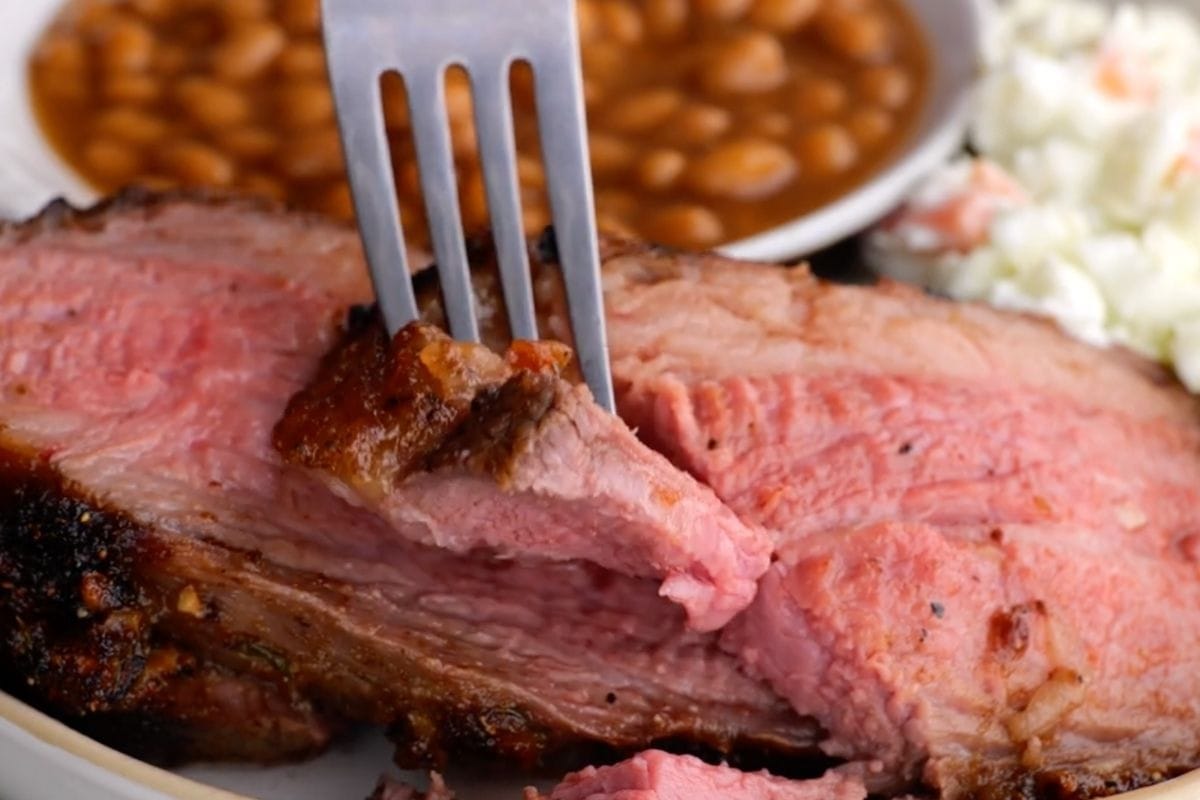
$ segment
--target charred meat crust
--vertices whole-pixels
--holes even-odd
[[[1086,767],[1028,770],[1018,767],[999,768],[987,765],[981,765],[967,772],[968,782],[960,788],[960,796],[974,800],[1093,800],[1133,791],[1176,777],[1188,771],[1191,767],[1127,769],[1114,773],[1098,773]]]
[[[0,447],[0,625],[6,657],[2,663],[54,706],[91,713],[118,708],[140,681],[153,648],[151,641],[152,620],[144,609],[145,601],[130,579],[138,548],[138,531],[126,519],[99,509],[61,489],[53,471],[36,459]]]
[[[263,761],[300,758],[315,754],[329,742],[335,726],[281,686],[232,673],[204,661],[159,635],[156,624],[166,609],[134,579],[141,565],[160,556],[137,526],[121,515],[98,506],[70,489],[41,458],[0,444],[0,687],[47,710],[86,733],[136,755],[163,763],[198,758]],[[245,715],[248,706],[272,711],[258,720]]]
[[[562,384],[557,375],[570,356],[564,347],[551,344],[519,344],[510,349],[507,362],[478,346],[452,342],[438,329],[418,323],[406,327],[390,342],[378,313],[351,312],[346,336],[325,359],[315,381],[294,397],[274,433],[274,444],[289,462],[339,475],[356,475],[358,488],[382,494],[412,473],[453,466],[465,467],[503,480],[520,445],[550,409]],[[368,488],[360,484],[382,480],[384,484]]]

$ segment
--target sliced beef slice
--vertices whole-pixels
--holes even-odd
[[[723,766],[708,764],[694,757],[667,754],[661,751],[647,751],[616,765],[597,768],[591,767],[569,776],[546,797],[531,790],[526,793],[527,800],[865,800],[866,788],[857,780],[834,773],[810,781],[794,781],[772,776],[765,772],[749,773]]]
[[[804,270],[735,263],[711,257],[640,252],[616,255],[604,263],[611,349],[623,414],[642,436],[712,486],[741,516],[775,530],[781,545],[806,534],[878,522],[912,520],[946,525],[1074,521],[1129,540],[1149,552],[1159,552],[1200,529],[1194,509],[1200,498],[1200,431],[1197,402],[1154,365],[1118,350],[1103,352],[1069,338],[1047,323],[974,305],[939,300],[901,285],[841,286],[817,280]]]
[[[948,796],[1089,796],[1149,782],[1200,763],[1200,741],[1189,721],[1199,710],[1200,616],[1186,612],[1199,588],[1195,543],[1200,532],[1200,406],[1160,369],[1119,350],[1101,351],[1072,340],[1046,323],[973,305],[946,302],[895,284],[856,288],[826,284],[805,273],[698,257],[626,254],[605,264],[613,357],[623,412],[644,437],[709,484],[744,518],[775,530],[780,563],[767,575],[755,606],[725,641],[805,712],[830,729],[829,752],[871,763],[873,785],[897,789],[914,779]],[[690,333],[699,317],[724,350],[704,349]],[[1015,650],[994,644],[1010,618],[1020,645]]]
[[[1195,563],[1143,555],[1097,537],[1092,530],[1071,525],[1012,525],[987,536],[952,535],[929,525],[892,523],[809,538],[767,574],[754,607],[726,635],[726,641],[756,672],[769,677],[800,711],[814,714],[829,727],[828,749],[850,759],[876,760],[874,782],[880,788],[918,778],[945,797],[1099,796],[1152,783],[1196,765],[1200,734],[1188,721],[1200,714],[1200,628],[1190,610],[1200,606],[1200,584]]]
[[[557,374],[571,356],[564,346],[516,343],[503,358],[479,345],[454,342],[433,326],[413,324],[389,341],[380,321],[374,317],[330,354],[314,382],[294,398],[275,432],[275,443],[286,459],[319,472],[339,495],[367,506],[389,521],[400,536],[463,554],[482,547],[505,557],[534,556],[561,560],[584,559],[625,575],[663,578],[660,593],[685,607],[694,628],[709,631],[720,627],[752,600],[758,578],[767,568],[770,545],[764,532],[746,527],[711,492],[639,442],[623,421],[597,407],[585,386],[571,386]]]
[[[754,606],[726,635],[726,645],[830,731],[829,752],[860,760],[871,785],[888,791],[919,783],[952,796],[1090,797],[1110,794],[1200,764],[1192,665],[1200,652],[1200,618],[1190,612],[1200,538],[1200,421],[1197,404],[1162,369],[1118,349],[1101,351],[1070,339],[1045,322],[974,305],[947,302],[895,284],[840,286],[818,281],[805,270],[741,263],[608,241],[603,256],[610,345],[621,413],[645,440],[710,485],[744,519],[774,531],[779,563],[768,572]],[[533,247],[542,330],[569,341],[551,236]],[[1010,616],[1019,640],[1032,607],[1055,635],[1035,637],[1000,665],[985,645]],[[934,641],[941,612],[955,613],[948,597],[970,590],[969,610],[956,612],[954,634]],[[1076,697],[1080,707],[1058,715],[1043,698]]]
[[[807,753],[818,732],[765,686],[744,676],[711,635],[686,631],[683,610],[659,597],[656,582],[577,562],[512,561],[455,553],[409,541],[376,514],[329,491],[325,482],[281,462],[270,436],[288,401],[317,375],[323,357],[341,336],[347,308],[369,295],[353,231],[324,221],[238,202],[140,198],[79,214],[56,206],[38,221],[0,230],[0,662],[5,680],[64,718],[86,716],[97,731],[108,719],[176,726],[186,744],[170,754],[278,758],[318,749],[343,718],[390,724],[404,765],[436,765],[457,752],[487,753],[522,764],[635,751],[659,741],[720,752]],[[145,687],[163,687],[157,697],[188,697],[172,688],[211,672],[262,688],[268,721],[201,711],[185,702],[151,702]],[[270,738],[290,720],[308,720],[311,736]]]

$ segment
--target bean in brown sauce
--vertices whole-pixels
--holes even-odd
[[[789,182],[796,172],[796,161],[783,146],[762,138],[744,138],[730,141],[717,147],[690,164],[687,175],[688,184],[698,193],[710,197],[752,200],[769,196],[780,190]]]
[[[704,247],[753,234],[796,217],[848,191],[882,167],[908,135],[925,98],[928,64],[923,38],[900,0],[577,0],[598,220],[605,229],[651,237],[677,246]],[[103,191],[126,184],[231,186],[347,219],[353,214],[319,32],[320,0],[70,0],[30,58],[31,87],[42,126],[65,159]],[[472,227],[487,224],[486,192],[478,166],[470,84],[463,72],[452,70],[446,75],[446,96],[465,222]],[[523,215],[531,234],[548,221],[531,72],[518,64],[511,79]],[[425,219],[403,86],[398,76],[386,75],[380,88],[401,207],[408,232],[420,239]]]
[[[678,204],[665,207],[651,214],[647,222],[647,234],[656,241],[676,247],[691,249],[704,249],[719,243],[725,236],[724,228],[718,216],[710,209],[698,204]]]

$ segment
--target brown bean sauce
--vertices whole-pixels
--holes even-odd
[[[925,100],[929,69],[927,43],[901,0],[578,0],[598,220],[602,227],[684,247],[703,248],[753,235],[815,209],[856,187],[888,162],[909,136]],[[36,48],[30,67],[31,88],[41,124],[60,155],[95,187],[107,193],[128,184],[224,186],[273,197],[349,220],[352,214],[319,35],[317,0],[71,0]],[[473,230],[488,223],[484,187],[475,156],[470,93],[464,74],[447,74],[447,94],[465,224]],[[548,222],[529,73],[519,65],[512,78],[525,224],[531,234]],[[383,93],[401,206],[409,235],[424,240],[424,219],[401,81],[385,75]]]

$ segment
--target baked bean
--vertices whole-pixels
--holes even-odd
[[[892,48],[891,32],[886,20],[878,14],[871,11],[828,11],[819,15],[817,21],[823,41],[837,53],[858,61],[867,62],[876,62],[884,60],[890,56]]]
[[[340,140],[336,129],[318,129],[298,135],[284,143],[277,155],[277,162],[284,174],[295,180],[310,180],[340,177],[344,168],[343,157]]]
[[[544,189],[522,185],[519,189],[519,197],[523,208],[536,205],[544,207],[548,207],[548,198]]]
[[[631,239],[637,239],[638,235],[635,229],[626,221],[615,216],[598,212],[597,219],[597,226],[598,230],[604,233],[623,237]]]
[[[290,130],[302,130],[318,127],[332,122],[334,115],[334,101],[328,83],[320,80],[308,79],[286,84],[279,87],[276,102],[277,119],[282,126]]]
[[[477,169],[470,172],[461,182],[459,189],[459,200],[464,228],[470,230],[482,228],[486,226],[489,214],[484,177],[481,171]]]
[[[624,48],[611,42],[605,41],[598,41],[583,50],[581,56],[584,73],[593,79],[606,82],[611,81],[618,75],[627,68],[627,57]]]
[[[629,96],[613,105],[603,121],[614,130],[623,133],[642,133],[662,124],[683,105],[684,97],[678,90],[669,88],[658,88],[645,90]]]
[[[534,104],[535,89],[533,72],[528,62],[524,61],[514,63],[510,72],[510,90],[514,104],[522,108],[531,108]],[[519,115],[515,121],[519,125],[523,118]]]
[[[583,82],[584,99],[586,108],[590,111],[595,108],[606,99],[606,94],[602,86],[599,82],[585,79]]]
[[[548,209],[544,206],[535,205],[522,208],[522,214],[523,228],[527,235],[539,234],[546,229],[550,222],[550,217]]]
[[[643,0],[643,14],[646,28],[653,37],[660,39],[673,39],[685,32],[688,20],[688,0]]]
[[[286,29],[293,34],[317,34],[320,24],[320,9],[319,0],[279,0],[279,18]]]
[[[741,138],[720,145],[693,162],[687,170],[687,182],[696,191],[709,196],[744,200],[758,199],[771,195],[783,188],[796,175],[796,161],[788,151],[774,142],[760,138]]]
[[[732,37],[717,48],[708,62],[703,65],[700,75],[702,83],[708,91],[716,93],[753,93],[769,91],[778,87],[788,79],[788,68],[786,55],[782,45],[777,38],[768,33],[760,31],[748,31]]]
[[[787,114],[780,112],[767,112],[755,116],[751,121],[749,126],[752,132],[765,137],[779,139],[786,137],[791,130],[791,121]]]
[[[893,121],[891,116],[886,112],[880,109],[870,108],[862,108],[851,113],[846,120],[847,128],[858,143],[864,147],[873,147],[885,140],[893,131]]]
[[[81,74],[87,69],[88,61],[86,49],[82,41],[76,37],[56,34],[42,42],[36,50],[34,57],[36,63],[43,69],[60,74]]]
[[[399,130],[409,127],[410,119],[406,92],[403,80],[398,73],[389,71],[382,74],[380,87],[385,121],[388,128]]]
[[[349,185],[344,181],[337,181],[329,186],[322,194],[319,205],[322,212],[329,216],[347,221],[353,219],[354,214],[352,194]]]
[[[108,100],[119,103],[148,104],[156,100],[162,93],[163,86],[159,79],[152,74],[140,73],[128,73],[109,76],[104,79],[102,88],[103,96]]]
[[[227,23],[232,23],[262,20],[268,16],[270,9],[269,0],[222,0],[218,5],[221,14]]]
[[[636,213],[639,203],[638,198],[630,192],[618,189],[605,189],[596,193],[595,204],[598,211],[605,214],[618,217],[627,217]]]
[[[105,112],[96,119],[95,130],[103,134],[110,139],[134,146],[143,146],[156,143],[165,138],[169,131],[168,125],[161,119],[148,112],[136,108],[118,107]]]
[[[150,67],[154,58],[155,42],[153,33],[143,24],[133,19],[122,19],[112,24],[106,31],[100,45],[100,59],[102,67],[111,73],[132,72],[144,71]]]
[[[400,187],[400,192],[416,198],[421,192],[421,170],[416,164],[416,157],[402,161],[396,168],[396,186]]]
[[[280,26],[268,21],[259,21],[240,25],[212,54],[212,71],[220,78],[231,81],[249,80],[262,74],[282,51],[286,41],[284,32]]]
[[[826,123],[808,131],[801,136],[798,143],[798,154],[805,169],[816,175],[827,175],[842,172],[853,166],[857,160],[859,150],[855,141],[845,127],[831,123]]]
[[[724,228],[719,218],[714,212],[703,206],[694,204],[677,204],[660,209],[650,214],[646,220],[645,233],[652,241],[671,246],[692,249],[701,249],[710,247],[720,242],[724,237]]]
[[[76,11],[78,21],[85,30],[96,31],[102,29],[121,16],[120,10],[116,4],[102,0],[85,0]]]
[[[293,78],[307,77],[312,78],[323,78],[326,74],[326,67],[324,51],[321,45],[315,41],[295,41],[287,43],[276,59],[275,65],[279,72],[286,77]]]
[[[749,12],[749,19],[754,24],[777,33],[784,34],[793,32],[809,21],[818,9],[820,0],[755,0]]]
[[[52,101],[51,105],[65,105],[69,104],[80,105],[86,104],[91,98],[90,88],[84,77],[78,73],[61,73],[49,70],[41,70],[34,84],[34,88],[44,94],[46,99]]]
[[[415,233],[419,234],[427,229],[425,214],[422,199],[418,196],[413,198],[403,197],[399,199],[398,204],[400,220],[404,227],[406,236],[410,236]]]
[[[187,50],[180,46],[169,44],[164,44],[156,49],[151,71],[160,78],[168,78],[176,76],[185,70],[192,59]]]
[[[159,22],[167,18],[170,14],[172,10],[172,0],[130,0],[131,7],[141,16],[147,19],[155,22]]]
[[[638,163],[637,170],[638,179],[642,186],[650,190],[663,190],[669,188],[676,183],[685,170],[687,163],[686,157],[680,151],[667,148],[658,148],[650,151],[644,155]]]
[[[681,144],[695,146],[706,144],[716,140],[729,130],[732,124],[732,114],[725,109],[712,105],[697,103],[686,107],[677,114],[672,126],[675,135]]]
[[[114,139],[95,139],[86,145],[83,152],[84,159],[97,176],[114,186],[120,186],[134,177],[141,167],[142,162],[141,157],[137,150],[128,144]]]
[[[461,158],[471,156],[478,152],[478,143],[476,127],[473,118],[469,117],[451,126],[451,142],[454,155]]]
[[[231,185],[235,176],[235,166],[233,162],[212,147],[196,141],[182,140],[167,144],[159,153],[159,161],[168,172],[186,186],[214,186],[219,187]]]
[[[882,162],[913,114],[927,74],[918,30],[904,15],[900,0],[576,0],[583,62],[598,220],[609,230],[650,233],[669,243],[698,248],[755,233],[763,226],[813,208],[848,188],[846,172],[857,179]],[[106,190],[135,179],[166,185],[217,183],[344,217],[352,213],[319,28],[321,0],[64,0],[69,7],[50,28],[30,60],[31,84],[38,110],[71,163]],[[522,214],[531,233],[549,221],[532,71],[518,62],[510,73]],[[465,224],[480,226],[487,216],[468,78],[454,67],[446,74],[445,98]],[[426,231],[403,81],[393,73],[382,78],[381,92],[399,205],[418,244]]]
[[[613,135],[591,132],[589,138],[590,161],[593,172],[597,174],[609,174],[622,171],[629,167],[636,157],[635,149],[623,140]]]
[[[264,128],[253,126],[246,126],[221,133],[218,142],[223,150],[241,160],[252,161],[264,158],[274,153],[280,147],[280,141],[277,135],[271,131]]]
[[[460,123],[471,119],[473,104],[472,95],[469,78],[466,72],[460,68],[453,68],[447,71],[445,78],[445,92],[448,117],[452,123]]]
[[[642,40],[644,30],[642,18],[636,10],[623,0],[603,0],[598,10],[603,29],[610,39],[624,45],[634,44]]]
[[[912,92],[911,78],[900,68],[893,65],[868,67],[859,75],[857,83],[862,97],[868,101],[888,109],[897,109],[903,106],[910,100]]]
[[[598,8],[597,0],[577,0],[576,7],[577,24],[581,42],[588,43],[598,39],[603,33],[601,15]]]
[[[194,77],[182,80],[176,85],[175,92],[180,104],[189,117],[203,127],[217,129],[240,124],[249,116],[250,108],[247,97],[235,88],[204,78]]]
[[[722,21],[728,22],[744,15],[754,0],[693,0],[698,12],[705,17]]]
[[[278,201],[286,200],[286,188],[281,181],[270,175],[263,173],[250,173],[243,176],[239,182],[239,187],[252,194]]]
[[[831,78],[820,77],[804,78],[798,82],[795,95],[796,101],[795,112],[799,119],[807,121],[823,120],[841,114],[848,104],[848,93],[841,83]]]
[[[539,160],[529,156],[519,155],[517,159],[517,165],[518,181],[521,186],[543,191],[546,185],[546,178],[543,166]]]

